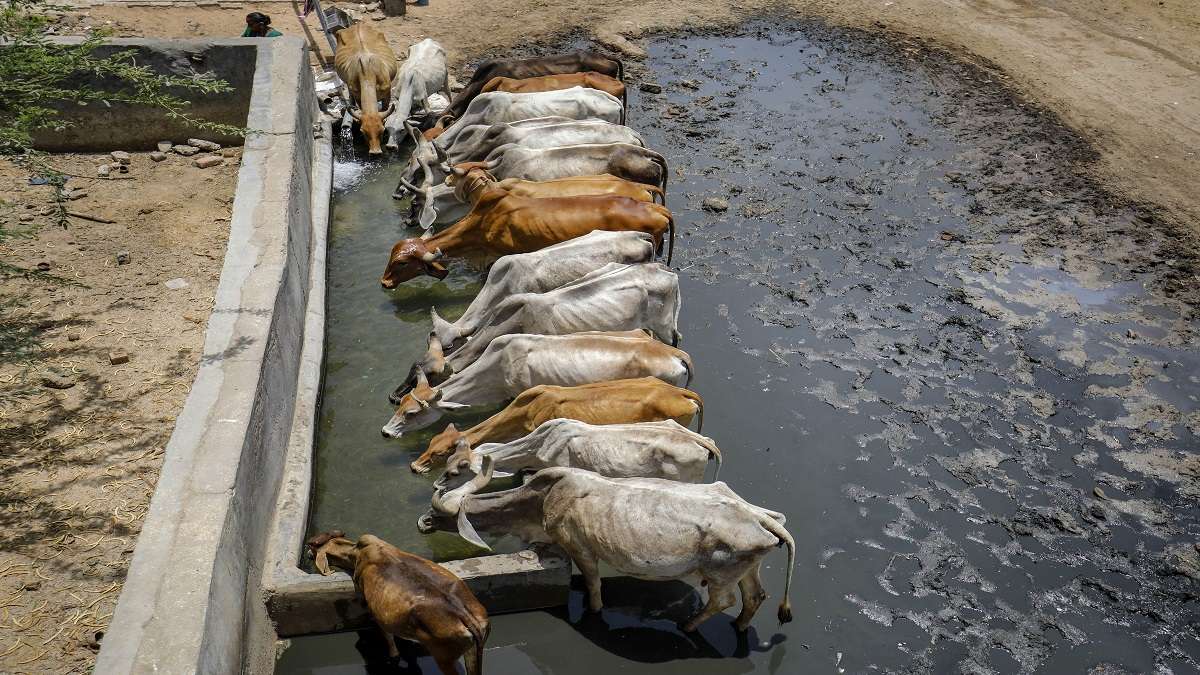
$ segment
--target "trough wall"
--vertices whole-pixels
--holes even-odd
[[[161,473],[114,616],[103,641],[96,673],[230,673],[242,671],[247,653],[259,650],[246,638],[265,635],[260,599],[260,579],[266,540],[290,430],[310,276],[311,252],[315,102],[305,43],[296,37],[268,40],[176,41],[170,46],[185,51],[251,44],[252,72],[247,116],[239,122],[256,131],[246,137],[231,220],[228,248],[207,331],[199,370],[167,447]],[[157,50],[157,41],[120,41],[125,44],[141,42]],[[328,199],[328,184],[317,189]]]

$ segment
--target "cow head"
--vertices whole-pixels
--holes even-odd
[[[474,165],[483,163],[470,163],[473,167],[461,174],[457,173],[453,168],[445,181],[446,185],[453,187],[455,198],[461,202],[474,204],[482,191],[494,185],[497,181],[496,177],[485,168]]]
[[[425,535],[439,530],[456,530],[461,537],[481,548],[490,551],[490,547],[483,541],[469,521],[464,506],[467,499],[481,490],[491,481],[493,469],[493,463],[491,457],[485,457],[482,462],[481,471],[470,481],[458,488],[451,490],[440,488],[435,492],[431,500],[431,510],[418,520],[418,530]]]
[[[437,420],[446,412],[469,407],[469,405],[444,400],[441,388],[430,386],[424,372],[418,368],[416,372],[416,385],[400,399],[395,414],[382,429],[383,436],[391,438],[399,438],[406,431],[411,431],[425,427]]]
[[[393,246],[385,271],[381,278],[381,284],[384,289],[393,289],[400,284],[424,274],[440,279],[447,277],[448,269],[439,261],[445,257],[439,249],[430,250],[423,238],[404,239]]]
[[[439,382],[445,378],[440,376],[446,375],[446,361],[443,346],[443,342],[436,331],[431,331],[429,336],[426,354],[421,360],[414,363],[407,377],[389,396],[389,402],[397,406],[407,394],[418,386],[419,379],[423,379],[432,376]]]
[[[432,438],[425,452],[410,464],[410,468],[413,473],[421,474],[428,473],[431,469],[434,461],[448,456],[452,453],[457,441],[463,436],[453,424],[449,424],[444,431]]]
[[[335,567],[352,572],[356,564],[357,554],[355,542],[347,538],[342,530],[333,530],[312,536],[306,543],[309,551],[314,557],[315,566],[320,573],[327,576],[332,574],[331,563]]]
[[[484,455],[471,447],[468,439],[464,436],[460,436],[455,442],[453,452],[446,460],[446,469],[444,478],[458,476],[463,470],[470,470],[477,473],[481,471],[482,462]]]
[[[395,111],[394,105],[390,104],[383,113],[373,110],[350,111],[353,118],[359,122],[360,130],[367,142],[369,154],[375,155],[383,154],[382,143],[385,131],[384,120]]]

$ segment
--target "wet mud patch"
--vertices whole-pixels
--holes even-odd
[[[648,43],[649,58],[637,76],[663,86],[663,94],[632,91],[629,123],[672,162],[669,203],[681,228],[674,267],[681,273],[684,344],[697,363],[695,387],[706,399],[705,433],[719,441],[726,458],[721,478],[750,501],[785,513],[798,546],[794,623],[780,631],[763,611],[745,645],[720,616],[689,637],[668,628],[693,607],[670,590],[643,593],[590,621],[574,610],[495,617],[488,659],[506,672],[663,673],[805,672],[821,665],[853,672],[1184,672],[1199,669],[1196,445],[1200,422],[1195,259],[1150,208],[1125,203],[1086,177],[1090,149],[1053,118],[1008,94],[997,74],[916,45],[813,24],[752,25],[721,35],[659,36]],[[382,261],[387,248],[353,241],[358,291],[340,296],[346,321],[330,324],[331,369],[345,373],[338,396],[326,389],[324,445],[318,456],[317,524],[374,531],[414,550],[443,557],[466,554],[448,542],[422,540],[410,526],[427,502],[428,486],[404,468],[418,448],[370,439],[387,417],[386,392],[419,351],[423,303],[451,316],[470,296],[472,275],[459,269],[446,281],[381,295],[363,261]],[[383,180],[336,207],[331,278],[339,274],[337,219],[353,207],[360,237],[394,225]],[[783,556],[771,555],[763,575],[773,602],[783,590]],[[303,648],[280,671],[305,672]],[[640,646],[633,664],[624,650],[631,640]]]

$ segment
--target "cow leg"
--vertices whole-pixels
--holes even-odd
[[[598,563],[594,556],[585,551],[564,547],[582,573],[588,593],[588,602],[590,611],[599,613],[603,608],[601,589],[601,578]]]
[[[742,600],[742,609],[735,622],[735,627],[740,633],[747,630],[754,616],[767,596],[762,584],[760,574],[760,566],[756,564],[738,583]]]
[[[386,644],[389,658],[394,659],[398,658],[400,654],[395,640],[395,636],[390,633],[383,625],[377,624]]]
[[[681,627],[684,632],[694,632],[699,626],[710,618],[722,612],[736,603],[736,598],[732,584],[717,585],[713,580],[706,580],[708,584],[708,602],[700,612]]]

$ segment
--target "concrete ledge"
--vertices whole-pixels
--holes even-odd
[[[444,567],[464,580],[491,614],[550,607],[565,604],[571,571],[571,561],[555,549],[546,547],[509,554],[442,563]],[[290,637],[307,634],[335,632],[360,628],[372,625],[365,606],[357,596],[351,578],[342,572],[331,576],[305,575],[275,589],[267,598],[268,609],[275,623],[279,637]]]
[[[227,253],[207,330],[200,368],[166,449],[162,470],[125,584],[95,668],[98,673],[228,673],[241,671],[248,648],[246,634],[259,634],[249,623],[254,619],[268,527],[275,502],[291,422],[310,267],[312,130],[316,110],[306,44],[296,37],[257,41],[247,127],[261,131],[247,138],[236,192]]]

